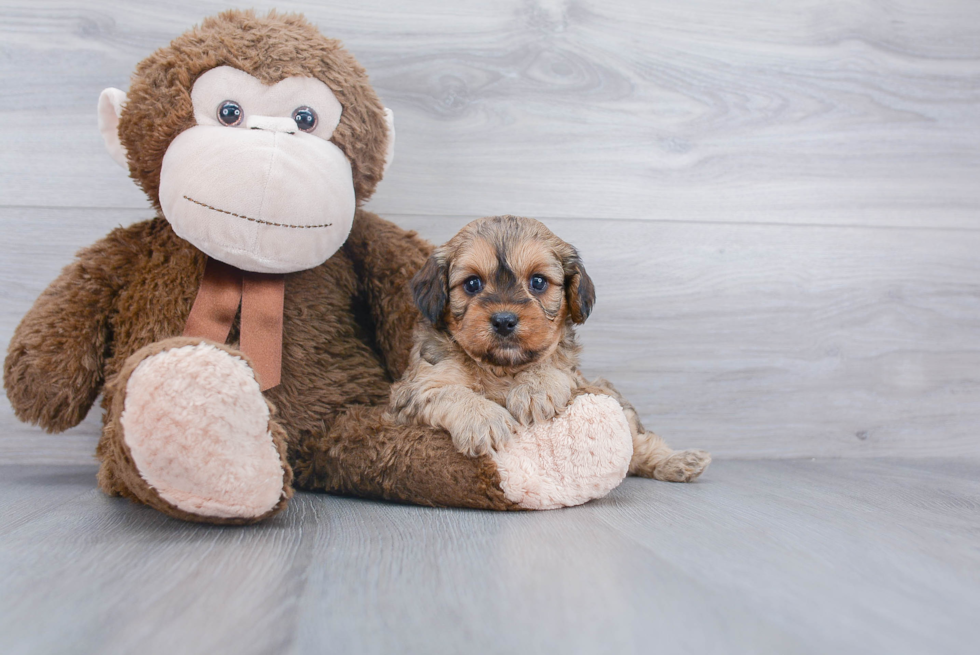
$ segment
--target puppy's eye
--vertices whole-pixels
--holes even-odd
[[[483,281],[478,276],[472,276],[463,281],[463,287],[465,292],[471,295],[476,295],[483,289]]]
[[[236,101],[230,100],[226,100],[220,104],[217,113],[217,117],[220,123],[228,127],[236,126],[242,122],[243,115],[243,111],[240,105]]]
[[[539,293],[544,291],[548,287],[548,283],[547,279],[543,276],[539,274],[536,274],[531,276],[529,283],[531,290]]]

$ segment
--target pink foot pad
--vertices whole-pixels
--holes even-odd
[[[270,411],[252,371],[244,360],[206,342],[162,351],[143,360],[133,372],[127,383],[124,408],[120,419],[126,443],[141,476],[163,499],[185,512],[208,517],[235,518],[256,518],[269,512],[280,502],[284,484],[284,470],[269,427]]]
[[[501,479],[501,487],[507,499],[527,509],[551,509],[582,504],[605,495],[621,483],[627,474],[633,450],[630,429],[620,405],[610,396],[586,394],[575,399],[565,412],[550,422],[522,430],[502,448],[493,454]]]

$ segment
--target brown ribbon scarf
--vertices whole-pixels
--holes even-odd
[[[184,328],[183,336],[204,338],[220,343],[226,342],[240,303],[241,305],[240,350],[252,360],[257,378],[263,391],[278,386],[281,377],[284,275],[247,272],[209,257],[203,279]]]

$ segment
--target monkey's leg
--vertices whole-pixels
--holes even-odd
[[[438,428],[398,424],[386,416],[387,407],[346,407],[323,434],[302,434],[289,452],[300,488],[419,504],[501,510],[512,509],[548,509],[577,505],[605,495],[625,478],[632,450],[628,425],[618,404],[606,395],[578,397],[561,415],[545,423],[519,429],[512,439],[488,454],[472,457],[458,453],[449,434]]]
[[[630,475],[652,478],[659,480],[673,482],[690,482],[699,477],[711,462],[711,454],[702,450],[673,451],[660,436],[645,429],[635,409],[608,380],[598,378],[590,383],[586,383],[578,392],[604,393],[613,397],[620,403],[627,418],[633,439],[633,453],[629,470]]]
[[[295,443],[290,444],[290,460],[295,471],[297,488],[308,490],[432,506],[504,510],[521,508],[505,498],[497,466],[489,456],[467,457],[456,450],[448,433],[438,428],[395,423],[387,414],[388,405],[375,406],[357,405],[342,408],[325,433],[301,433]]]
[[[180,519],[207,523],[240,524],[257,522],[282,510],[291,494],[292,471],[286,462],[286,434],[272,417],[272,408],[262,395],[248,361],[236,350],[207,341],[180,337],[152,344],[132,355],[106,390],[111,396],[104,431],[98,452],[102,462],[98,483],[109,494],[126,496]]]

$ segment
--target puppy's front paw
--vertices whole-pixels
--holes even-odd
[[[472,457],[487,454],[491,448],[498,448],[509,440],[518,426],[508,411],[499,405],[489,401],[483,401],[468,408],[466,413],[451,434],[455,446],[459,452]]]
[[[554,418],[560,409],[566,406],[570,400],[571,390],[564,388],[555,389],[551,394],[544,389],[525,384],[521,384],[511,388],[506,401],[507,411],[522,424],[526,426],[535,423],[542,423]]]

